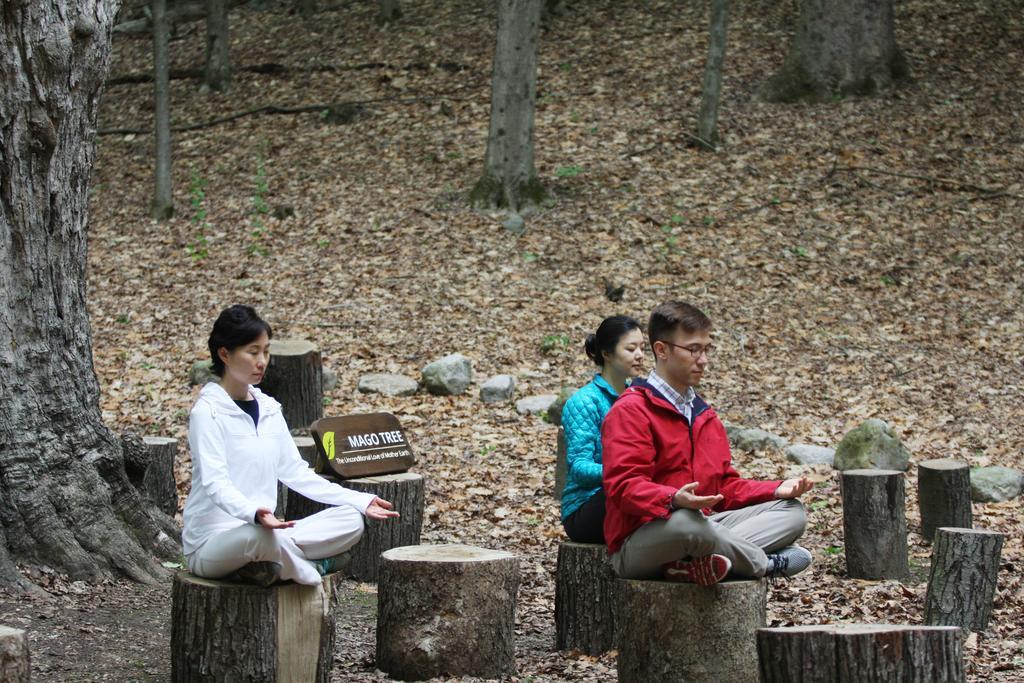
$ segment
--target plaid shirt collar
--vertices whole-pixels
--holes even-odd
[[[692,419],[693,403],[696,396],[694,389],[689,386],[685,394],[681,394],[672,387],[652,369],[647,378],[647,382],[673,404],[680,414],[684,416],[689,423]]]

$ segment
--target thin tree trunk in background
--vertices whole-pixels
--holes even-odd
[[[0,584],[26,584],[15,564],[45,565],[78,579],[104,579],[116,573],[143,581],[164,573],[151,554],[177,558],[181,550],[172,540],[174,522],[154,513],[130,482],[125,471],[125,445],[102,422],[86,301],[86,241],[89,183],[95,159],[95,132],[102,84],[107,74],[116,1],[105,0],[38,0],[4,5],[0,22],[0,341]]]
[[[212,91],[225,92],[230,86],[231,75],[229,52],[228,0],[208,0],[206,21],[207,33],[205,75],[205,82]]]
[[[378,24],[386,24],[394,22],[401,17],[400,0],[380,0],[380,8],[378,18]]]
[[[153,36],[155,112],[155,188],[152,206],[152,216],[159,220],[166,220],[174,214],[171,178],[171,154],[169,100],[169,66],[168,25],[166,13],[166,0],[152,0],[151,4],[153,27]]]
[[[470,194],[470,202],[478,208],[494,208],[507,207],[514,211],[526,206],[539,204],[545,196],[534,167],[534,122],[537,70],[537,53],[541,0],[498,0],[497,36],[493,70],[491,110],[484,173]]]
[[[725,54],[728,11],[728,0],[712,0],[708,58],[704,78],[702,103],[698,123],[697,135],[709,149],[714,150],[718,139],[717,129],[718,109],[720,98],[723,66]]]
[[[767,101],[793,101],[800,100],[825,101],[852,95],[871,95],[888,88],[909,76],[908,65],[895,42],[893,0],[801,0],[799,19],[790,51],[782,68],[767,81],[760,95]]]

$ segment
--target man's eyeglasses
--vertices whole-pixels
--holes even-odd
[[[676,344],[665,340],[660,340],[664,343],[670,346],[682,349],[689,352],[690,356],[695,360],[699,359],[702,354],[709,359],[710,359],[716,349],[712,344],[705,346],[695,345],[685,346]]]

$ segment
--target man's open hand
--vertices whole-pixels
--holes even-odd
[[[778,499],[791,499],[796,498],[808,491],[813,487],[813,482],[806,477],[784,480],[777,488],[774,495]]]
[[[712,496],[699,496],[694,494],[695,489],[699,486],[699,482],[691,482],[678,490],[673,496],[672,500],[674,508],[683,509],[699,510],[703,508],[710,508],[722,501],[723,497],[720,493]]]

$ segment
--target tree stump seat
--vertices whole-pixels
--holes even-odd
[[[909,574],[907,539],[907,528],[905,508],[904,473],[897,470],[853,469],[841,472],[841,490],[845,554],[848,574],[852,578],[871,579],[905,579]]]
[[[888,683],[892,681],[964,681],[960,630],[951,626],[923,626],[876,624],[832,624],[758,629],[757,637],[758,669],[763,683],[790,683],[797,680],[806,683]]]
[[[616,618],[618,657],[618,680],[622,683],[728,681],[732,683],[756,683],[758,679],[756,632],[766,624],[766,589],[764,580],[728,581],[705,587],[689,583],[616,579]]]
[[[318,347],[311,342],[295,339],[273,339],[270,350],[270,360],[260,386],[261,390],[273,397],[282,405],[282,411],[289,428],[293,430],[306,429],[316,420],[323,416],[323,387],[321,354]]]
[[[514,674],[514,619],[519,577],[518,559],[511,553],[457,544],[400,547],[383,552],[378,585],[378,614],[376,636],[376,662],[379,669],[400,680],[421,680],[439,676],[474,676],[484,678],[504,678]]]
[[[555,602],[556,646],[557,650],[577,650],[589,655],[599,655],[615,647],[615,585],[616,577],[611,567],[606,547],[602,544],[588,544],[566,541],[559,545],[556,575]]]
[[[327,683],[333,664],[337,593],[340,574],[327,574],[320,585],[308,586],[290,582],[274,584],[266,588],[250,584],[200,578],[181,570],[175,575],[172,590],[171,659],[171,680],[175,683],[195,681],[308,682]]]
[[[918,498],[921,521],[921,536],[927,541],[932,541],[938,527],[972,528],[973,524],[972,509],[970,493],[970,469],[967,462],[954,459],[935,459],[922,462],[918,465]]]
[[[939,527],[935,532],[932,559],[926,596],[924,622],[930,625],[954,625],[966,631],[983,631],[987,628],[995,593],[1002,546],[1004,539],[1002,534],[985,530],[948,527]]]
[[[320,474],[331,482],[354,490],[371,493],[392,503],[401,516],[397,519],[379,520],[366,519],[364,534],[357,544],[348,551],[339,566],[339,571],[352,578],[367,582],[377,582],[381,561],[381,553],[396,547],[419,545],[425,506],[425,479],[421,474],[409,472],[342,480],[334,474]],[[307,498],[288,489],[285,508],[288,520],[301,519],[321,511],[330,506]]]
[[[31,676],[30,657],[26,633],[22,630],[0,625],[0,681],[7,683],[29,683]]]

